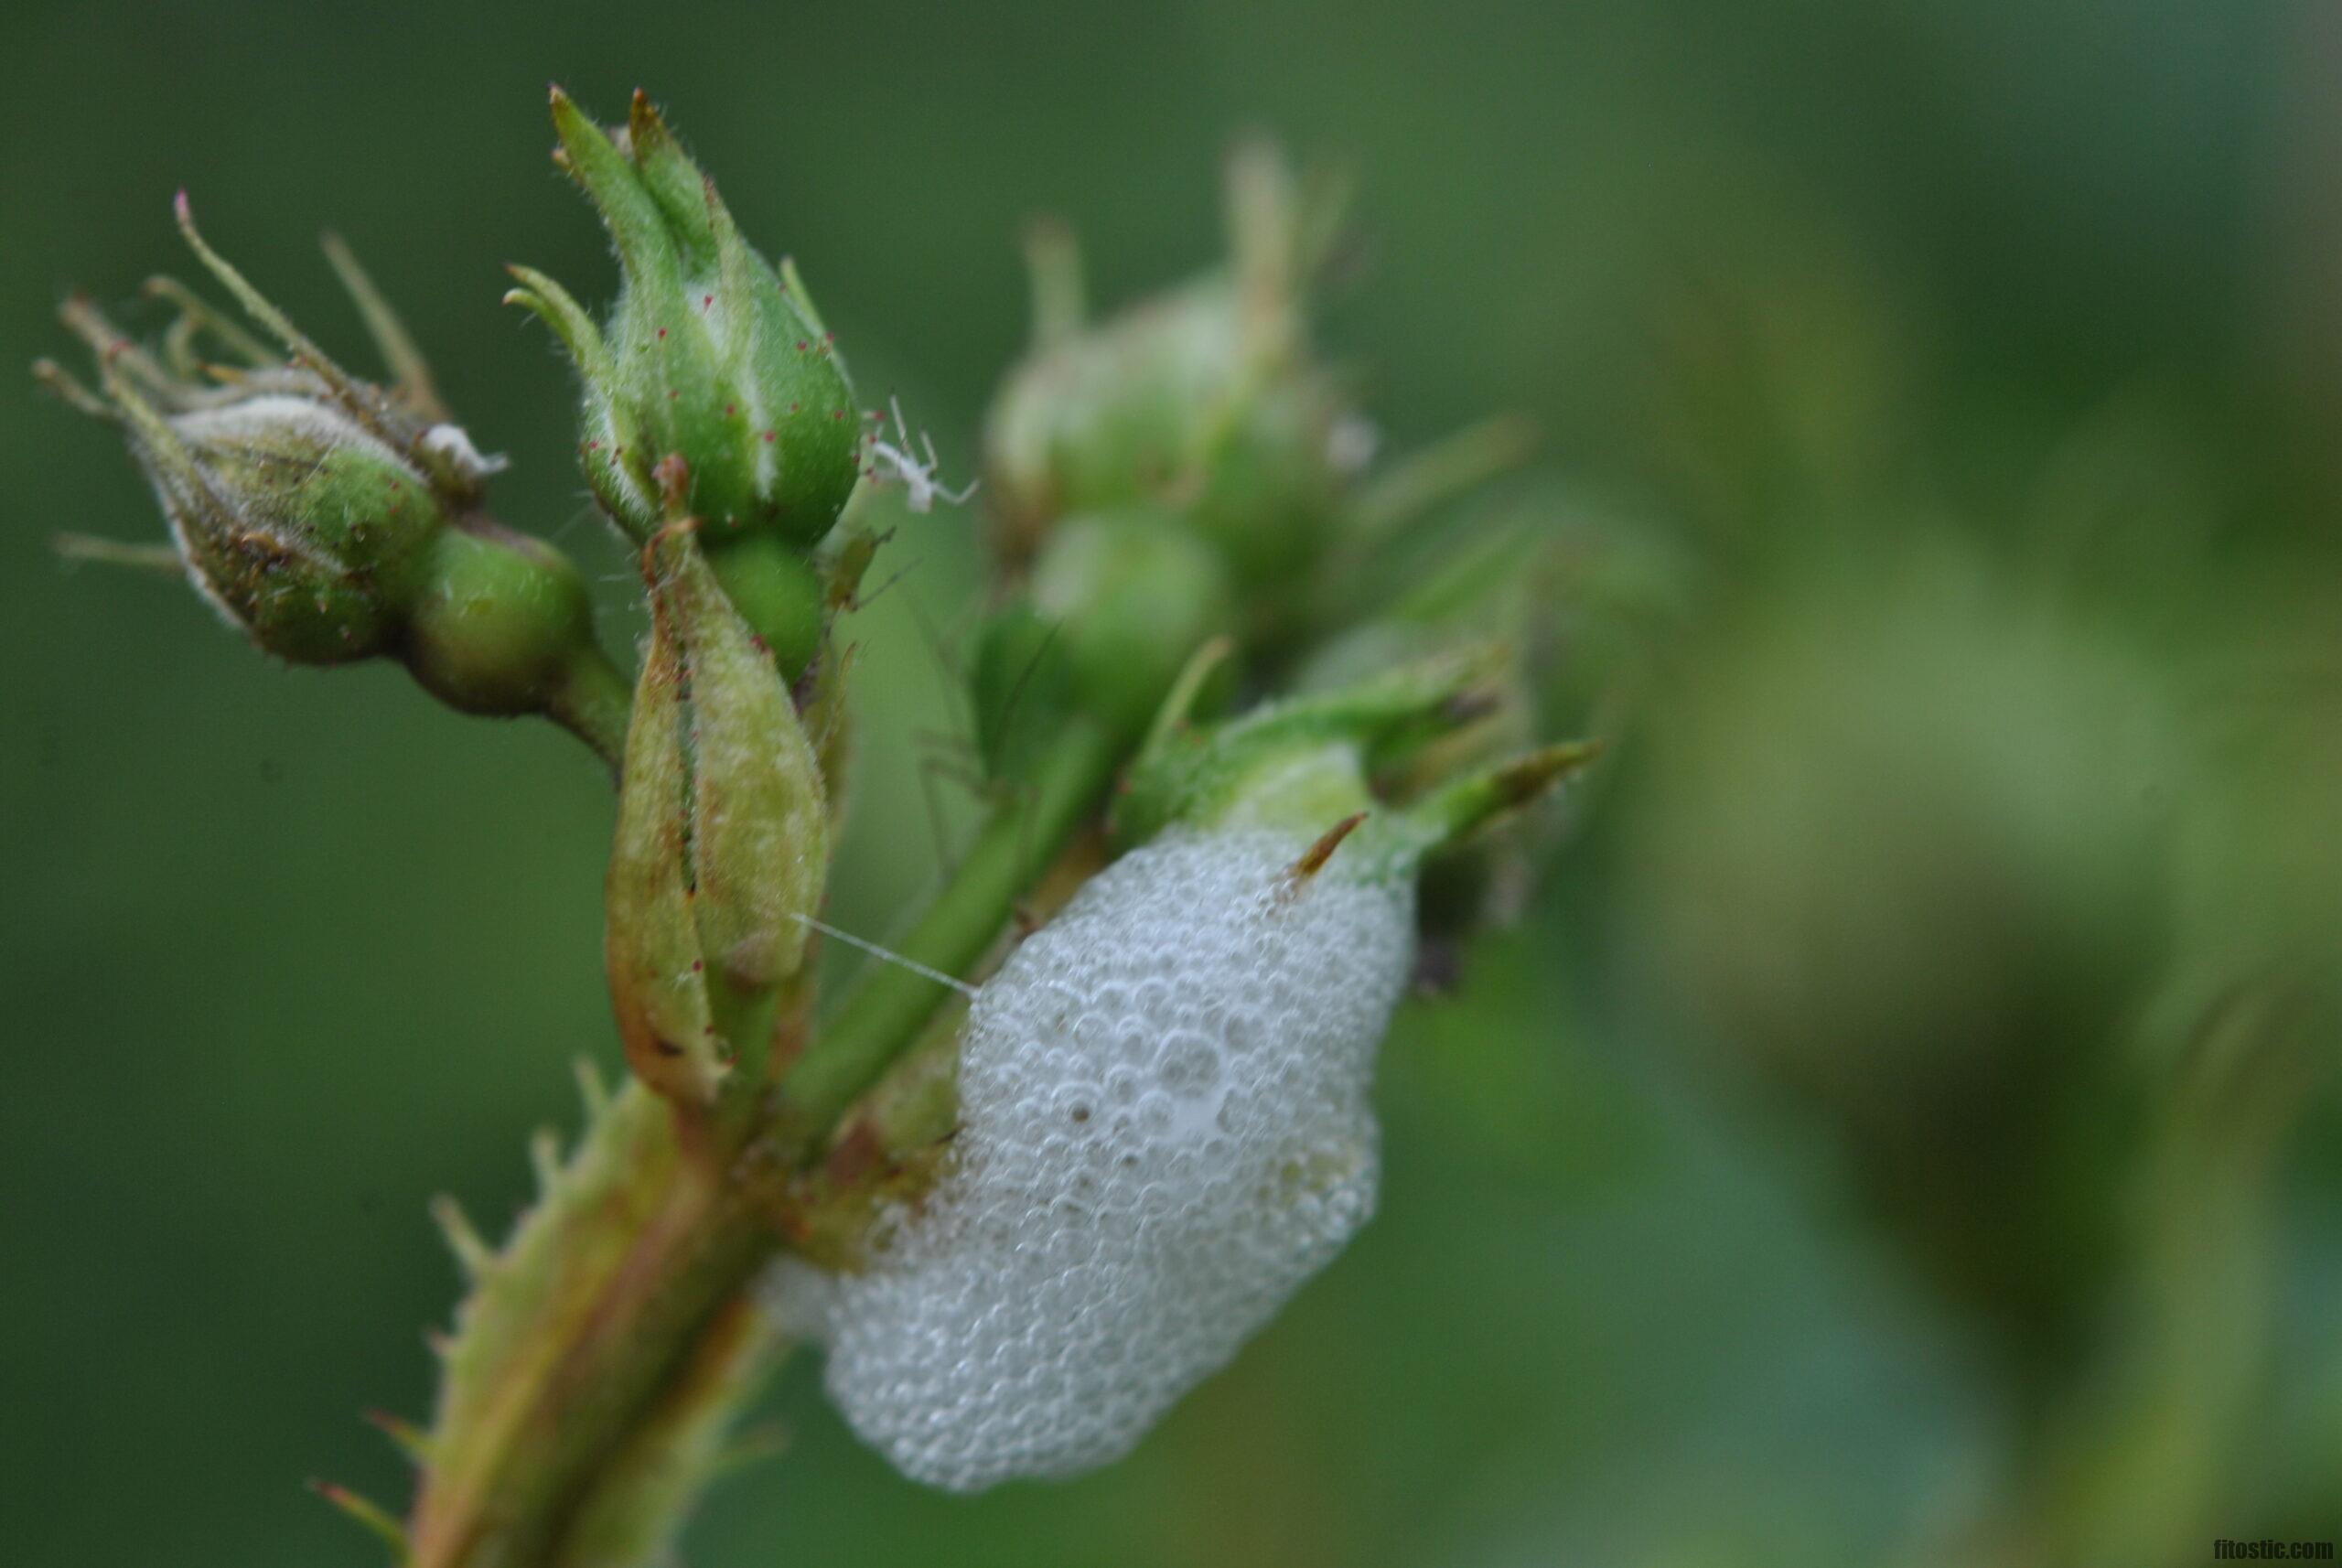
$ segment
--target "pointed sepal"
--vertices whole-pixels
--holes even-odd
[[[1483,644],[1423,659],[1347,686],[1264,704],[1225,723],[1196,725],[1167,709],[1131,770],[1114,812],[1116,835],[1126,844],[1144,841],[1175,822],[1204,826],[1273,826],[1308,832],[1372,804],[1367,783],[1376,771],[1477,718],[1488,706],[1506,666],[1502,649]]]
[[[704,546],[713,561],[757,535],[777,540],[801,554],[828,533],[855,485],[865,433],[842,362],[792,268],[777,271],[747,244],[719,195],[646,96],[636,93],[627,124],[614,138],[556,88],[552,107],[563,163],[594,202],[617,247],[624,281],[615,308],[597,330],[567,294],[541,274],[514,269],[522,286],[507,296],[546,319],[569,349],[586,390],[581,456],[596,500],[625,532],[642,542],[671,519],[652,474],[661,461],[679,457],[691,483],[685,509],[705,526]],[[729,588],[765,569],[718,569]]]

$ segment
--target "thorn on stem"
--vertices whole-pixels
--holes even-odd
[[[312,1491],[390,1545],[398,1561],[403,1562],[410,1548],[410,1542],[405,1528],[385,1509],[347,1487],[332,1483],[313,1479],[306,1484]]]
[[[589,1058],[580,1057],[574,1062],[574,1070],[588,1123],[596,1122],[607,1111],[610,1102],[610,1091],[600,1072],[598,1066]]]
[[[478,1280],[492,1271],[497,1259],[494,1250],[480,1235],[457,1201],[451,1196],[442,1194],[431,1202],[430,1212],[467,1279]]]
[[[367,1423],[385,1434],[408,1459],[419,1466],[427,1464],[431,1444],[428,1435],[414,1424],[391,1412],[379,1409],[371,1409],[362,1413]]]
[[[542,1196],[550,1198],[558,1187],[562,1165],[562,1153],[559,1136],[553,1128],[539,1127],[531,1136],[530,1153],[533,1172]]]

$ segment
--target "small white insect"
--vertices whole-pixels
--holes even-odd
[[[421,445],[424,450],[449,462],[467,477],[476,479],[489,478],[509,467],[510,459],[504,455],[484,455],[479,452],[467,431],[456,424],[444,423],[431,426],[423,435]]]
[[[977,490],[980,481],[972,480],[957,491],[938,482],[935,476],[940,461],[928,433],[920,431],[919,440],[927,458],[923,464],[914,454],[912,440],[897,396],[890,395],[889,403],[899,444],[885,439],[882,427],[870,437],[874,471],[879,481],[898,480],[906,486],[906,505],[912,512],[928,513],[938,496],[955,506],[963,505]]]

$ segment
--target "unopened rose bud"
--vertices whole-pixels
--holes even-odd
[[[177,219],[190,247],[255,322],[283,344],[283,359],[177,282],[157,279],[149,288],[183,312],[157,354],[131,340],[85,299],[69,300],[62,317],[95,350],[102,396],[48,361],[36,372],[70,403],[119,427],[160,501],[188,576],[205,598],[262,650],[295,662],[328,665],[381,655],[403,660],[425,688],[459,711],[500,715],[545,713],[614,758],[624,722],[624,687],[593,639],[587,596],[575,568],[554,549],[501,528],[480,510],[482,481],[498,467],[449,417],[405,334],[347,251],[331,240],[328,248],[398,377],[383,388],[345,371],[201,239],[182,196]],[[225,368],[198,357],[199,347],[218,347],[242,364]]]
[[[1305,278],[1324,245],[1333,207],[1298,199],[1279,155],[1257,145],[1241,150],[1230,165],[1229,199],[1232,255],[1229,265],[1092,328],[1083,328],[1071,241],[1052,229],[1034,254],[1039,324],[1033,353],[1011,373],[990,413],[986,434],[987,471],[1015,547],[1029,551],[1066,515],[1142,501],[1176,508],[1224,554],[1241,587],[1290,582],[1324,547],[1342,484],[1358,463],[1359,430],[1338,378],[1309,357],[1305,338]]]
[[[700,520],[707,558],[752,625],[786,656],[792,637],[762,612],[777,597],[793,608],[819,593],[801,555],[831,531],[856,481],[866,428],[833,341],[792,268],[775,269],[746,243],[712,183],[686,156],[656,110],[638,91],[628,124],[614,141],[556,88],[552,103],[562,163],[596,205],[615,242],[624,281],[610,317],[599,327],[567,291],[545,274],[520,267],[509,300],[539,314],[563,340],[585,384],[580,460],[599,504],[631,538],[644,542],[674,516],[656,474],[661,461],[679,456],[690,478],[682,510]],[[754,540],[782,542],[785,550],[738,548]]]
[[[607,879],[607,955],[615,1007],[630,1063],[651,1089],[682,1104],[705,1106],[768,1035],[775,991],[801,963],[809,918],[821,903],[827,868],[828,814],[817,759],[771,654],[727,601],[694,539],[695,524],[663,529],[644,550],[644,573],[650,590],[654,627],[628,736],[617,832]]]
[[[402,656],[420,683],[457,711],[496,716],[559,710],[577,682],[616,681],[593,638],[591,601],[575,564],[548,543],[477,518],[446,530],[431,546],[410,604]]]
[[[1215,552],[1176,517],[1150,508],[1133,507],[1072,520],[1052,535],[1034,568],[1026,593],[997,611],[978,644],[973,680],[979,746],[994,776],[1011,776],[1075,713],[1130,736],[1141,733],[1195,649],[1228,628],[1232,617],[1226,570]]]
[[[297,663],[334,663],[391,652],[400,639],[419,560],[448,518],[423,472],[295,378],[280,378],[281,390],[257,391],[167,415],[111,360],[101,373],[136,460],[156,491],[191,582],[222,616],[264,650]]]

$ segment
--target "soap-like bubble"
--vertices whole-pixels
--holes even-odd
[[[1413,886],[1346,880],[1340,857],[1306,879],[1289,870],[1308,844],[1275,832],[1172,832],[1110,866],[1016,950],[974,1000],[962,1042],[960,1131],[950,1166],[919,1210],[892,1217],[865,1273],[821,1277],[801,1263],[785,1264],[774,1298],[788,1326],[828,1341],[828,1391],[852,1427],[914,1479],[969,1492],[1014,1477],[1068,1477],[1121,1457],[1187,1389],[1223,1364],[1372,1213],[1378,1135],[1368,1096],[1375,1053],[1413,963]]]

